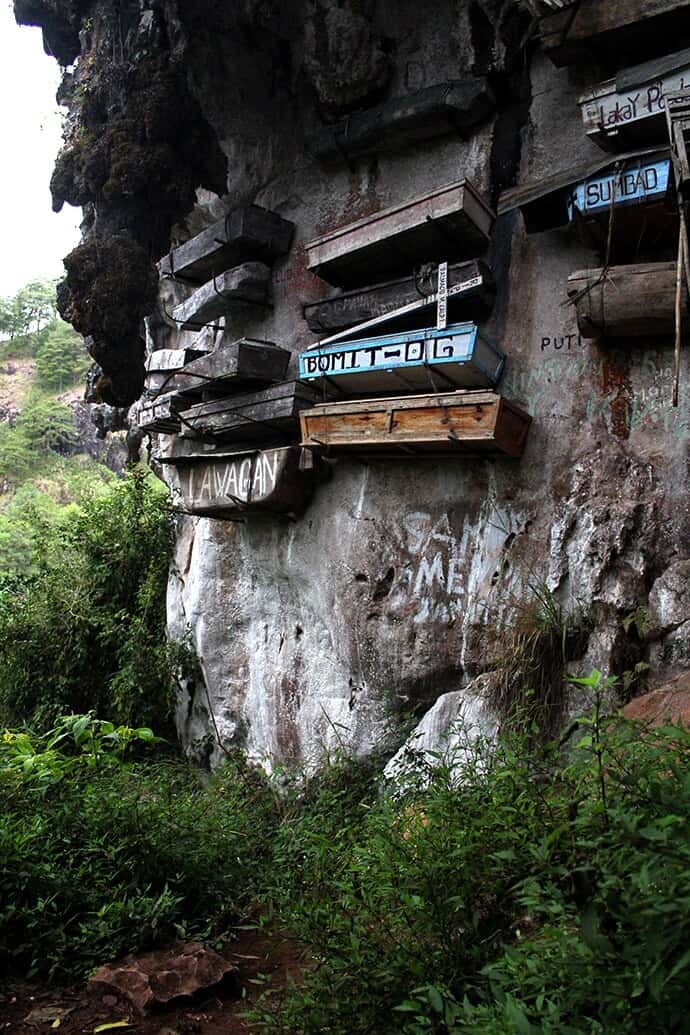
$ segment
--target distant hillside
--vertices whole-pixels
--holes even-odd
[[[43,524],[61,520],[64,509],[100,492],[124,469],[126,451],[123,430],[101,435],[94,421],[94,408],[83,401],[86,374],[91,362],[81,337],[57,315],[54,283],[36,280],[11,297],[0,299],[0,574],[32,569],[35,541]]]

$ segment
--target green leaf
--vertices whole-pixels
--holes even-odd
[[[429,986],[427,992],[428,1001],[432,1009],[438,1014],[443,1014],[443,998],[438,990],[435,986]]]

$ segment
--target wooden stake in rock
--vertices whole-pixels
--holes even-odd
[[[690,162],[688,156],[687,145],[690,138],[690,89],[686,89],[670,93],[666,97],[666,117],[670,148],[675,180],[676,196],[679,215],[679,236],[676,283],[675,316],[674,381],[673,387],[672,405],[677,408],[679,392],[680,362],[680,351],[682,336],[682,285],[685,278],[686,289],[690,296],[690,249],[688,245],[687,226],[687,205],[690,198]]]

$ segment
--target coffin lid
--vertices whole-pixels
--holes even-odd
[[[653,157],[666,158],[670,156],[669,148],[656,146],[613,155],[608,154],[593,161],[573,167],[535,182],[520,185],[502,193],[498,205],[498,216],[518,209],[522,210],[528,230],[532,232],[553,229],[566,225],[569,220],[564,194],[567,189],[622,162]]]

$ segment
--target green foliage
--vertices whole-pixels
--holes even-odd
[[[167,496],[144,475],[137,471],[114,485],[106,495],[86,500],[81,507],[69,510],[59,524],[45,527],[33,575],[7,578],[0,586],[0,714],[6,723],[50,724],[65,711],[85,712],[93,708],[120,724],[164,726],[170,716],[174,694],[174,673],[165,633],[165,593],[171,538]]]
[[[273,868],[273,900],[280,922],[301,933],[314,952],[316,965],[283,999],[268,998],[254,1016],[265,1032],[404,1035],[477,1035],[601,1033],[623,1035],[644,1031],[685,1031],[687,1026],[686,988],[690,970],[690,780],[687,775],[690,733],[677,727],[645,733],[640,728],[602,716],[609,684],[596,672],[582,687],[594,696],[594,713],[579,722],[566,758],[554,748],[537,750],[523,739],[503,743],[478,765],[433,770],[423,795],[413,787],[397,799],[351,795],[347,819],[321,831],[308,810],[279,832]],[[320,811],[328,816],[328,794]]]
[[[0,753],[0,785],[5,803],[0,819],[0,965],[5,973],[10,965],[32,976],[83,977],[92,967],[130,951],[145,950],[176,937],[220,936],[241,914],[256,891],[270,842],[275,813],[272,796],[264,782],[237,763],[229,763],[222,772],[202,784],[197,772],[177,761],[127,762],[125,753],[153,741],[151,730],[116,728],[87,716],[72,716],[39,742],[23,733],[7,732]]]
[[[76,435],[72,412],[69,407],[40,392],[32,389],[16,422],[16,433],[26,441],[30,450],[63,452],[73,447],[76,441]]]
[[[90,361],[84,347],[83,340],[69,325],[60,320],[55,320],[45,328],[36,351],[37,360],[36,371],[39,384],[47,390],[62,391],[71,386],[87,371]]]
[[[11,297],[0,299],[0,356],[7,357],[34,356],[41,341],[41,333],[47,325],[57,318],[56,290],[54,281],[32,281]]]

